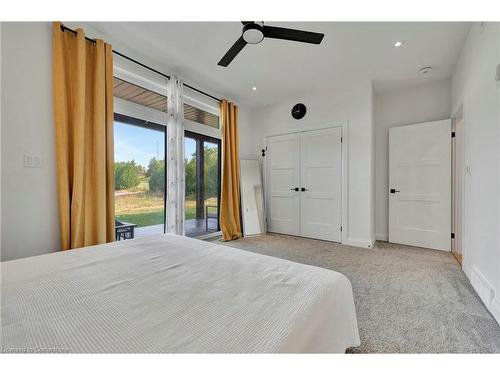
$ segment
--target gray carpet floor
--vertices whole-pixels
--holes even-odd
[[[327,242],[280,235],[269,234],[265,236],[246,238],[221,244],[238,248],[342,272],[352,283],[362,346],[347,350],[353,353],[483,353],[500,352],[500,327],[484,306],[451,253],[378,242],[373,249],[356,248]]]

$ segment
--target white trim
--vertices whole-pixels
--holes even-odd
[[[267,138],[275,136],[285,135],[305,132],[309,131],[327,129],[329,128],[342,127],[344,131],[342,133],[343,137],[348,137],[347,136],[348,122],[347,120],[345,121],[338,121],[319,124],[304,125],[301,129],[297,129],[292,131],[282,132],[277,132],[269,133],[264,135],[264,144],[267,145]]]
[[[215,115],[219,117],[220,115],[220,107],[214,103],[209,103],[210,98],[209,100],[204,100],[198,96],[196,96],[184,93],[184,102],[190,105],[201,109],[205,111]],[[187,91],[190,88],[186,88]]]
[[[342,191],[342,203],[341,201],[342,220],[341,243],[344,243],[347,239],[349,235],[348,204],[349,201],[348,196],[348,148],[349,142],[348,129],[348,121],[346,121],[345,124],[340,125],[342,129],[342,183],[341,189]]]
[[[354,238],[350,238],[342,242],[343,246],[344,245],[363,248],[372,248],[374,244],[374,240],[370,240]]]
[[[267,150],[268,141],[269,137],[307,132],[310,131],[341,127],[342,138],[341,150],[342,154],[342,164],[341,211],[341,224],[342,228],[341,233],[341,243],[346,244],[348,237],[348,155],[348,121],[343,122],[336,122],[319,125],[312,125],[306,126],[302,129],[284,133],[276,133],[266,134],[264,137],[264,146]],[[267,190],[268,183],[267,178],[267,160],[264,160],[262,164],[263,168],[263,181],[265,190]],[[269,207],[268,196],[267,192],[264,193],[265,198],[264,202],[266,217],[266,232],[267,230],[267,215],[268,217],[267,207]],[[373,242],[367,247],[373,246]]]
[[[453,225],[455,218],[453,217],[457,208],[455,204],[455,199],[454,194],[456,194],[456,180],[455,169],[457,161],[459,158],[462,166],[461,179],[460,183],[461,185],[461,199],[459,203],[461,206],[461,214],[460,227],[456,229],[461,238],[461,245],[462,265],[464,261],[467,246],[466,241],[466,229],[469,225],[467,212],[466,181],[468,176],[465,170],[467,164],[466,157],[466,140],[467,130],[464,116],[463,107],[461,104],[452,119],[452,132],[456,132],[456,123],[459,118],[462,122],[462,149],[458,150],[456,146],[456,138],[452,138],[452,207],[451,211],[452,217],[452,232],[456,231]],[[456,243],[452,238],[451,245],[451,251],[455,251]]]
[[[219,139],[222,139],[222,135],[220,129],[218,129],[202,124],[186,119],[184,119],[184,128],[189,131],[203,135]]]
[[[483,302],[487,309],[491,311],[492,303],[495,293],[494,289],[490,282],[486,278],[479,270],[476,266],[469,267],[464,265],[463,269],[466,274],[470,280],[471,284]]]
[[[388,242],[388,234],[386,233],[378,233],[375,235],[375,239],[378,241],[383,241]]]
[[[155,123],[165,126],[167,126],[167,113],[162,112],[157,110],[131,102],[120,98],[114,97],[114,112],[120,114]]]
[[[490,311],[493,316],[499,325],[500,325],[500,299],[496,298],[493,298],[491,305]]]
[[[163,79],[154,80],[146,78],[143,74],[138,74],[119,66],[116,64],[114,64],[114,68],[113,75],[118,78],[141,87],[148,90],[155,92],[161,95],[167,96],[167,84],[168,80],[166,78],[159,76]]]
[[[471,239],[469,235],[469,228],[471,228],[471,220],[470,215],[471,199],[470,190],[471,176],[464,170],[468,167],[472,167],[470,153],[470,136],[471,132],[469,130],[467,118],[467,110],[466,101],[464,101],[462,105],[460,105],[456,116],[462,115],[463,127],[463,148],[462,152],[463,156],[463,165],[464,169],[462,187],[462,267],[464,270],[468,260],[468,252],[471,247]]]

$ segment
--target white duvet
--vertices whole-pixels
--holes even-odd
[[[1,347],[4,352],[20,351],[156,353],[199,352],[238,353],[273,352],[344,352],[346,348],[360,345],[351,285],[348,279],[340,273],[175,235],[161,235],[4,262],[1,266]]]

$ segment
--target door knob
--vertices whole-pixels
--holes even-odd
[[[290,190],[298,192],[299,190],[299,188],[297,187],[293,188],[290,189]]]
[[[390,191],[391,194],[398,193],[401,191],[394,189],[391,188]]]
[[[302,192],[308,191],[309,190],[303,187],[301,189]]]

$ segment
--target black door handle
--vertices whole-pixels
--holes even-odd
[[[303,187],[301,189],[302,192],[308,191],[309,190]]]
[[[401,191],[394,189],[391,188],[390,191],[391,194],[398,193]]]
[[[299,190],[299,188],[297,187],[293,188],[290,189],[290,190],[298,192]]]

